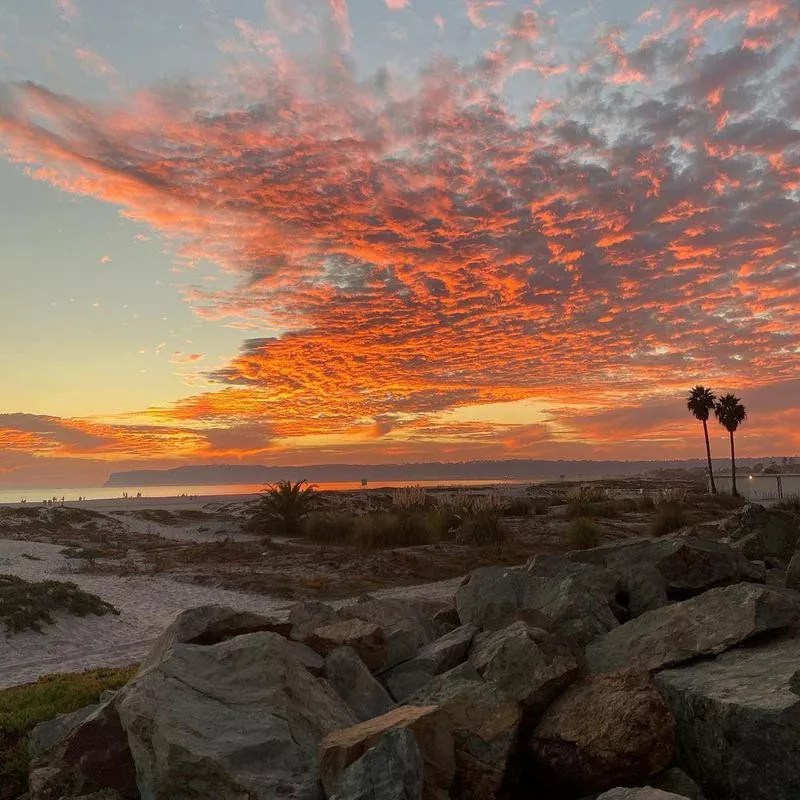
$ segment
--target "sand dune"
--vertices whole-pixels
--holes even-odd
[[[0,539],[0,573],[16,575],[28,580],[68,580],[108,601],[120,610],[120,615],[77,617],[62,615],[40,633],[29,631],[0,639],[0,688],[33,681],[43,674],[74,671],[103,666],[123,666],[140,660],[148,651],[157,637],[179,612],[190,607],[211,603],[228,605],[258,613],[280,617],[285,615],[292,602],[285,599],[184,583],[165,576],[131,576],[95,575],[69,572],[69,561],[61,554],[61,546],[37,542]],[[451,599],[458,584],[457,580],[417,587],[409,587],[377,592],[375,596],[394,597],[414,596],[435,599]]]

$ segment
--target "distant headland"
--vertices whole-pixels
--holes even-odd
[[[367,465],[347,464],[324,464],[299,466],[229,465],[195,465],[163,470],[137,470],[111,473],[105,487],[209,485],[270,483],[280,480],[308,480],[312,482],[357,482],[365,480],[371,483],[385,481],[480,480],[492,481],[565,480],[588,480],[604,478],[643,476],[670,478],[703,478],[705,461],[701,459],[666,461],[567,461],[515,459],[511,460],[481,460],[461,462],[435,462]],[[726,459],[715,460],[715,469],[723,470],[728,464]],[[743,470],[760,459],[742,459]]]

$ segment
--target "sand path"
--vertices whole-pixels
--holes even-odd
[[[183,583],[166,576],[117,576],[70,573],[68,560],[61,555],[62,547],[46,543],[0,539],[0,574],[13,574],[27,580],[69,580],[109,602],[120,610],[120,615],[77,617],[61,614],[52,625],[43,626],[44,633],[29,631],[0,639],[0,688],[31,682],[46,673],[78,671],[94,667],[123,666],[140,660],[150,649],[154,641],[179,612],[191,607],[206,604],[221,604],[272,616],[284,616],[293,602],[287,599]],[[451,601],[460,579],[445,582],[374,592],[375,597],[411,597]]]

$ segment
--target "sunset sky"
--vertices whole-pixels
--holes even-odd
[[[514,457],[654,459],[704,457],[701,428],[686,411],[684,395],[696,382],[741,395],[751,416],[738,435],[741,455],[794,455],[800,451],[800,11],[797,0],[104,0],[13,0],[0,4],[0,375],[0,486],[92,485],[114,470],[198,463],[369,463]],[[727,455],[725,431],[712,424],[714,456]]]

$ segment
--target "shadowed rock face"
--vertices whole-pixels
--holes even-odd
[[[260,800],[277,797],[316,800],[320,797],[314,753],[325,734],[356,722],[353,713],[326,683],[317,680],[294,655],[293,644],[274,633],[252,633],[210,646],[175,644],[160,662],[139,675],[114,699],[134,757],[142,800],[186,800],[203,796],[229,800],[245,797]]]
[[[800,597],[797,593],[753,584],[740,584],[711,590],[698,597],[648,612],[610,632],[587,647],[586,654],[590,671],[597,673],[611,672],[627,667],[644,670],[653,670],[691,660],[700,656],[718,654],[737,644],[761,633],[783,629],[800,623]]]
[[[734,548],[750,559],[764,560],[770,558],[776,558],[785,564],[790,560],[800,539],[800,518],[791,512],[765,508],[756,504],[747,505],[737,516],[736,524],[729,534]]]
[[[534,626],[574,639],[576,643],[583,645],[619,625],[604,595],[583,585],[578,577],[553,578],[532,575],[524,570],[499,567],[487,567],[476,570],[456,594],[456,606],[463,622],[472,623],[486,630],[498,630],[520,620]]]
[[[788,638],[751,647],[740,647],[711,660],[660,672],[655,680],[678,720],[678,763],[700,782],[709,796],[737,800],[796,800],[800,795],[800,758],[798,752],[800,737],[800,698],[792,690],[792,679],[800,664],[800,638]]]
[[[331,800],[423,800],[423,763],[419,748],[413,734],[408,729],[398,729],[386,733],[373,748],[369,749],[362,757],[345,770],[338,782]]]
[[[647,673],[624,671],[615,674],[591,677],[574,684],[545,711],[530,740],[529,747],[535,759],[534,769],[553,797],[585,794],[605,790],[623,783],[643,783],[663,770],[672,760],[675,742],[675,719]]]
[[[393,706],[393,701],[385,689],[372,675],[370,671],[352,648],[340,647],[329,654],[325,660],[323,676],[349,706],[359,721],[365,721],[388,712]]]

